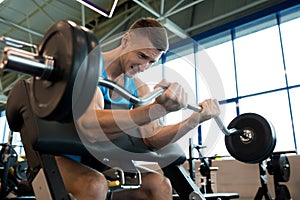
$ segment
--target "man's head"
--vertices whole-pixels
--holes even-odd
[[[146,70],[161,57],[162,53],[168,50],[169,44],[166,30],[159,22],[152,18],[142,18],[133,23],[129,30],[125,34],[122,39],[121,44],[122,53],[120,57],[120,62],[122,66],[124,72],[128,77],[132,77],[138,73]]]
[[[138,36],[147,37],[156,48],[160,51],[167,51],[169,47],[167,32],[165,28],[156,20],[153,18],[142,18],[136,21],[130,26],[129,33],[131,33],[138,37]]]

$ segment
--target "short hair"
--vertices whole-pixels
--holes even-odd
[[[168,37],[166,29],[155,19],[153,18],[148,17],[146,18],[142,18],[137,20],[130,26],[129,31],[130,32],[138,33],[139,35],[144,36],[142,37],[147,36],[154,46],[160,51],[167,51],[169,47]]]

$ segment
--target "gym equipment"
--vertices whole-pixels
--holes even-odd
[[[113,193],[116,192],[129,189],[137,189],[141,187],[142,181],[142,177],[141,173],[138,169],[133,167],[132,169],[136,171],[131,172],[127,172],[122,169],[123,168],[118,167],[114,167],[109,169],[102,172],[105,176],[108,181],[108,185],[109,189],[108,194],[109,198],[107,198],[108,200],[112,199]]]
[[[279,153],[273,153],[270,158],[270,161],[268,161],[268,168],[267,166],[268,173],[274,176],[274,181],[279,182],[288,182],[290,178],[290,164],[288,159],[286,155],[283,153],[277,152]]]
[[[20,199],[35,199],[30,192],[30,189],[27,183],[26,178],[27,164],[26,160],[19,161],[17,152],[14,149],[15,145],[12,145],[13,132],[10,131],[7,143],[3,144],[0,152],[1,159],[0,160],[0,178],[1,180],[0,199],[8,199],[7,196],[9,195],[13,195]],[[13,198],[8,198],[11,199]]]
[[[262,200],[263,198],[267,200],[272,200],[272,198],[269,192],[267,183],[268,183],[266,170],[267,168],[267,162],[266,160],[259,162],[259,167],[260,181],[261,185],[258,190],[254,198],[254,200]]]
[[[277,153],[273,153],[270,157],[270,160],[267,162],[268,166],[267,165],[267,170],[270,175],[273,175],[274,180],[275,196],[275,200],[290,200],[291,196],[288,187],[280,182],[288,182],[290,178],[290,165],[287,155],[286,157],[286,153],[296,153],[294,152],[275,152]]]
[[[5,198],[10,192],[12,192],[17,185],[17,181],[12,175],[10,172],[10,170],[17,162],[17,154],[12,145],[12,137],[7,138],[9,139],[8,143],[2,145],[2,148],[0,152],[1,160],[0,158],[1,174],[1,186],[0,195],[1,199]],[[10,133],[9,136],[12,136],[12,133]]]
[[[212,182],[211,173],[212,171],[216,171],[219,169],[216,167],[212,167],[212,158],[207,157],[203,157],[202,159],[201,157],[201,163],[199,169],[201,175],[206,178],[206,183],[200,188],[203,193],[213,193],[212,186]]]
[[[287,186],[280,183],[281,182],[288,182],[290,177],[290,165],[287,157],[284,152],[275,152],[277,153],[272,153],[269,160],[265,160],[261,162],[260,162],[259,166],[260,176],[261,187],[258,190],[254,199],[259,200],[263,199],[263,197],[267,200],[271,200],[273,199],[270,194],[268,190],[267,182],[267,176],[266,172],[267,172],[271,175],[273,175],[274,185],[275,196],[275,200],[291,200],[291,196]],[[290,152],[285,152],[288,153],[292,153]]]
[[[225,136],[225,141],[226,147],[230,154],[235,158],[240,161],[247,163],[253,164],[258,163],[264,160],[269,157],[272,153],[275,147],[276,143],[276,139],[275,130],[271,124],[266,119],[259,115],[254,113],[246,113],[240,115],[231,121],[228,127],[230,128],[234,127],[237,129],[241,130],[246,134],[248,138],[241,137],[237,135]]]
[[[277,184],[275,187],[275,200],[290,200],[292,199],[288,188],[286,185]]]
[[[35,114],[44,119],[60,121],[67,121],[72,119],[72,103],[80,109],[77,114],[78,117],[84,112],[93,96],[99,75],[100,65],[100,50],[96,48],[98,41],[94,35],[86,29],[78,26],[74,23],[70,21],[59,21],[48,30],[39,46],[29,44],[1,36],[0,41],[4,42],[8,45],[21,46],[23,49],[8,46],[4,47],[3,54],[0,65],[0,69],[31,75],[30,94],[31,103]],[[88,58],[88,54],[93,50],[98,51]],[[80,91],[80,94],[77,93],[73,94],[73,88],[77,87],[75,91]],[[24,50],[27,48],[33,49],[34,53]]]
[[[200,191],[204,194],[206,198],[217,199],[227,200],[239,198],[239,194],[237,193],[214,193],[212,189],[212,184],[211,171],[215,171],[219,169],[215,167],[212,167],[212,160],[217,158],[217,156],[207,157],[203,157],[203,156],[200,151],[200,149],[205,148],[205,146],[202,146],[196,145],[192,143],[192,139],[190,137],[189,142],[189,156],[188,160],[189,166],[189,171],[191,178],[195,181],[196,178],[195,173],[195,160],[199,160],[200,161],[200,165],[198,169],[202,177],[201,178],[201,184]],[[197,150],[198,156],[194,156],[194,151],[192,150]]]
[[[28,181],[32,186],[37,199],[73,199],[66,191],[55,160],[54,155],[60,155],[64,154],[75,155],[79,155],[86,159],[91,157],[98,162],[88,166],[98,166],[104,163],[108,166],[115,166],[120,168],[127,172],[129,167],[132,171],[135,167],[133,160],[151,162],[157,162],[161,167],[166,177],[168,177],[181,200],[204,199],[209,199],[204,196],[196,185],[191,179],[182,165],[186,159],[184,153],[176,143],[171,144],[157,151],[152,151],[146,146],[141,146],[138,141],[133,143],[129,138],[118,138],[115,143],[119,142],[120,148],[107,142],[101,143],[95,147],[94,144],[87,148],[88,143],[84,144],[78,135],[74,122],[60,122],[47,120],[37,117],[31,108],[29,94],[30,96],[30,81],[22,80],[15,84],[10,93],[7,103],[6,115],[10,129],[21,133],[22,140],[26,154],[28,165]],[[125,157],[122,148],[132,152],[138,152],[135,154],[126,154]],[[93,155],[86,149],[94,148]],[[95,159],[94,154],[100,156]]]

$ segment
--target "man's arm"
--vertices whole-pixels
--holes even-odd
[[[172,142],[175,142],[182,137],[187,133],[198,125],[200,121],[199,117],[200,117],[198,113],[195,113],[187,119],[179,123],[172,125],[165,126],[161,126],[158,120],[153,120],[152,122],[139,127],[139,131],[141,136],[142,137],[145,144],[151,148],[156,149],[158,149]],[[149,87],[142,82],[141,80],[137,79],[136,78],[136,83],[139,87],[138,86],[138,91],[140,96],[143,96],[149,93],[150,91]]]
[[[163,147],[168,144],[175,142],[184,136],[190,131],[196,127],[201,123],[214,117],[219,115],[220,111],[218,103],[216,99],[208,99],[199,104],[203,109],[200,113],[195,112],[188,118],[176,124],[172,125],[165,126],[161,126],[157,123],[151,123],[140,128],[141,134],[146,145],[153,149],[159,149]]]
[[[214,100],[208,100],[201,104],[204,110],[200,113],[194,113],[191,117],[184,121],[175,125],[164,127],[159,127],[157,121],[160,118],[173,111],[182,109],[186,103],[186,96],[181,87],[177,83],[167,84],[168,86],[164,93],[151,104],[143,106],[130,110],[104,110],[104,102],[103,97],[99,89],[96,90],[95,96],[87,110],[80,118],[77,123],[80,130],[86,137],[91,142],[101,141],[118,137],[122,134],[139,131],[139,127],[146,126],[140,130],[142,135],[145,139],[145,143],[152,147],[158,148],[167,144],[171,141],[176,141],[201,122],[208,119],[218,114],[219,110],[218,105],[211,102]],[[141,96],[145,95],[150,89],[145,86],[138,88]],[[160,103],[157,102],[159,98]]]
[[[178,110],[184,107],[186,103],[184,92],[180,85],[177,83],[166,83],[164,80],[163,84],[167,85],[167,88],[160,98],[160,103],[156,100],[151,104],[132,109],[133,110],[108,110],[104,109],[104,100],[101,91],[97,88],[93,99],[90,105],[84,114],[77,121],[77,125],[82,133],[86,136],[89,141],[94,142],[109,138],[110,139],[117,137],[124,133],[133,131],[137,131],[139,127],[147,124],[160,118],[170,112],[176,110]],[[149,88],[144,84],[137,79],[137,86],[141,97],[142,96],[149,92]]]

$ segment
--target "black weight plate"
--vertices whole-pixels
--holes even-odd
[[[30,98],[33,110],[36,115],[44,119],[60,121],[68,121],[72,116],[72,95],[74,82],[79,68],[83,60],[87,55],[87,46],[84,33],[72,22],[68,21],[59,21],[50,28],[47,32],[39,47],[39,54],[43,56],[50,56],[54,58],[54,70],[49,81],[32,78]]]
[[[291,196],[289,191],[286,185],[276,185],[275,190],[275,200],[291,200]]]
[[[274,149],[276,144],[276,138],[275,131],[272,125],[266,119],[259,115],[254,113],[246,113],[239,116],[232,120],[230,124],[228,125],[228,129],[234,128],[240,130],[249,130],[254,133],[253,137],[251,141],[246,142],[242,140],[241,136],[235,135],[225,136],[225,144],[227,149],[231,156],[238,160],[242,162],[253,164],[258,163],[264,160],[270,156]]]
[[[27,161],[21,161],[23,162],[18,162],[15,167],[15,174],[17,179],[21,180],[25,180],[27,179],[26,172],[27,174],[28,165]]]
[[[98,45],[98,40],[94,34],[89,30],[83,27],[80,27],[83,31],[85,35],[87,43],[88,49],[88,55],[82,65],[81,65],[74,84],[73,101],[73,114],[74,120],[81,116],[89,105],[94,95],[95,89],[97,88],[98,80],[100,73],[101,64],[103,63],[101,54],[100,45]]]
[[[290,165],[287,156],[283,154],[274,154],[271,159],[273,171],[274,179],[277,182],[288,182],[290,178]]]

